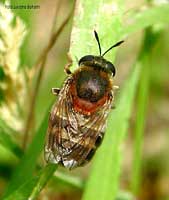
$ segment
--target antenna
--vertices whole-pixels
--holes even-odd
[[[102,57],[113,48],[118,46],[122,44],[124,41],[120,41],[118,42],[112,46],[101,55]]]
[[[101,47],[98,35],[98,33],[94,30],[95,37],[99,47],[99,52],[101,57]]]

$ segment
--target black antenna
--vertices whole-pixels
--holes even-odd
[[[102,57],[113,48],[118,46],[122,44],[124,41],[120,41],[118,42],[114,45],[112,46],[101,55]]]
[[[98,35],[96,31],[94,30],[95,37],[99,47],[100,57],[101,55],[101,47]]]

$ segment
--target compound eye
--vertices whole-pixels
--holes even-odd
[[[94,56],[92,55],[87,55],[83,57],[79,60],[79,66],[81,63],[90,62],[94,60]]]
[[[113,75],[114,77],[116,73],[116,71],[114,65],[110,62],[107,62],[107,69],[111,71]]]

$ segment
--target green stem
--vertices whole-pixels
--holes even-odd
[[[71,17],[72,13],[72,10],[62,23],[58,29],[57,31],[53,32],[54,27],[53,29],[52,27],[52,33],[49,42],[47,46],[43,51],[39,57],[37,61],[37,62],[34,67],[38,68],[36,67],[40,64],[41,64],[40,67],[37,77],[34,89],[32,93],[32,95],[30,101],[30,106],[28,116],[26,122],[24,133],[23,142],[23,147],[25,150],[27,142],[29,135],[29,130],[31,129],[32,121],[32,120],[34,116],[34,110],[36,103],[36,98],[38,94],[44,71],[44,70],[48,55],[50,51],[53,47],[55,43],[58,38],[69,21]],[[55,25],[56,24],[53,24],[53,28]],[[54,21],[55,23],[55,20]]]
[[[56,169],[57,169],[57,165],[55,164],[49,164],[43,169],[42,169],[38,175],[29,179],[22,185],[16,190],[12,193],[11,193],[6,197],[3,198],[3,200],[15,200],[13,199],[22,200],[28,200],[26,199],[32,200],[37,199],[37,197],[42,189],[43,189],[46,184],[52,176]]]
[[[53,177],[54,180],[58,181],[58,180],[66,184],[74,187],[81,190],[84,188],[84,181],[78,177],[76,177],[72,176],[67,173],[67,174],[57,171],[56,171]]]
[[[46,166],[42,171],[38,181],[37,182],[37,183],[33,190],[31,195],[29,196],[29,200],[33,200],[36,199],[40,192],[44,187],[48,181],[52,176],[56,170],[57,169],[57,165],[55,164],[50,164]]]
[[[140,186],[141,181],[141,177],[142,157],[142,150],[144,139],[143,140],[145,130],[146,118],[147,107],[148,105],[150,79],[151,71],[151,61],[150,59],[152,48],[154,44],[157,37],[152,32],[151,28],[147,28],[145,32],[145,38],[142,50],[140,54],[140,60],[139,58],[142,67],[141,70],[140,83],[139,81],[137,100],[137,112],[135,120],[136,121],[135,125],[134,134],[134,145],[133,150],[134,148],[133,158],[132,175],[131,184],[131,188],[134,194],[138,194]]]

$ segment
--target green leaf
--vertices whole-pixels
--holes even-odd
[[[133,14],[128,17],[129,24],[126,24],[122,32],[123,37],[127,36],[133,33],[148,27],[155,24],[168,24],[169,22],[169,4],[165,4],[163,5],[162,5],[151,7],[139,12],[138,11],[133,13]]]
[[[122,37],[130,34],[154,23],[160,23],[158,22],[168,23],[168,6],[157,7],[142,11],[140,15],[136,14],[133,17],[133,22],[128,26],[123,28],[121,24],[123,1],[119,0],[114,1],[110,0],[99,1],[81,0],[82,1],[77,1],[78,5],[75,13],[73,30],[72,28],[70,53],[72,54],[73,60],[77,67],[76,60],[87,54],[99,55],[98,47],[95,39],[92,34],[94,29],[98,32],[100,39],[103,52]],[[92,171],[83,199],[86,200],[96,200],[94,199],[105,200],[113,199],[117,196],[119,184],[120,165],[122,158],[121,148],[128,125],[128,119],[130,115],[134,96],[139,75],[139,62],[133,70],[129,79],[125,82],[125,86],[120,95],[120,99],[115,110],[111,114],[108,121],[108,127],[104,142],[96,155]],[[37,177],[31,178],[35,169],[36,163],[44,144],[44,139],[47,126],[47,121],[48,114],[47,114],[31,145],[23,158],[12,179],[6,192],[6,199],[34,199],[36,197],[56,168],[56,165],[50,168],[50,166],[43,169]],[[113,50],[105,56],[108,60],[113,61],[115,57],[115,51]]]
[[[54,174],[54,175],[52,179],[53,181],[58,182],[69,185],[69,186],[74,187],[80,190],[83,190],[84,186],[84,181],[78,177],[74,177],[74,176],[67,174],[69,173],[65,173],[58,171]]]
[[[133,71],[130,75],[129,79],[125,82],[125,86],[120,94],[119,101],[115,110],[111,114],[108,120],[108,124],[107,131],[103,143],[101,147],[96,154],[93,164],[91,175],[87,184],[86,190],[83,197],[83,200],[113,200],[117,195],[119,185],[119,181],[120,169],[122,157],[122,147],[124,139],[125,134],[127,131],[128,125],[128,121],[131,114],[133,100],[136,90],[139,75],[140,67],[138,63],[134,68]]]
[[[33,31],[35,30],[34,25],[35,27],[35,23],[32,21],[36,21],[34,19],[34,12],[38,12],[40,9],[40,7],[39,8],[39,9],[13,9],[12,12],[14,12],[16,16],[19,16],[25,23],[29,29],[28,28],[29,33],[26,37],[24,41],[24,43],[21,48],[20,55],[21,53],[21,67],[28,66],[32,66],[34,63],[35,58],[36,60],[36,55],[37,55],[35,51],[34,52],[32,47],[31,51],[33,51],[33,53],[30,53],[30,49],[29,44],[32,43],[32,39],[31,39]],[[25,0],[19,1],[21,0],[14,0],[16,1],[11,1],[10,5],[29,5],[40,6],[40,4],[41,3],[37,0]]]
[[[6,200],[15,200],[13,199],[20,200],[28,200],[26,199],[32,200],[36,199],[36,198],[47,182],[52,176],[57,167],[57,165],[49,164],[51,165],[47,165],[44,169],[43,168],[37,176],[32,178],[30,177],[29,176],[28,180],[24,182],[26,183],[21,184],[19,188],[17,188],[14,192],[10,193],[11,194],[7,197],[3,199]]]
[[[154,45],[155,45],[158,38],[159,34],[154,33],[151,26],[151,28],[147,28],[145,34],[144,45],[141,54],[140,58],[141,66],[142,71],[141,69],[140,81],[138,89],[137,102],[137,111],[135,119],[134,140],[134,147],[132,172],[131,185],[132,192],[136,195],[140,192],[139,191],[141,181],[141,177],[142,157],[142,148],[143,144],[144,132],[146,120],[146,115],[148,103],[149,95],[149,89],[152,64],[151,61],[151,56]]]
[[[36,134],[32,142],[24,156],[14,173],[14,174],[5,193],[4,197],[6,197],[10,194],[14,192],[15,190],[32,177],[37,163],[37,161],[44,146],[45,136],[47,128],[48,120],[49,110],[48,110],[41,125]]]
[[[5,73],[3,68],[0,64],[0,81],[3,81],[5,77]]]
[[[124,191],[120,191],[115,200],[134,200],[135,199],[131,193]]]
[[[16,156],[20,158],[23,154],[23,153],[20,147],[12,140],[11,136],[3,131],[0,131],[0,144],[5,148]]]
[[[109,124],[107,132],[103,143],[101,147],[95,157],[94,164],[89,181],[87,182],[87,186],[82,200],[94,200],[98,199],[100,200],[111,199],[111,200],[117,197],[118,190],[119,184],[120,164],[122,157],[120,149],[128,126],[128,119],[131,113],[131,109],[138,79],[139,75],[139,63],[133,70],[129,79],[125,84],[126,86],[121,94],[119,103],[116,110],[110,115],[108,124]],[[78,59],[85,55],[89,54],[98,55],[98,47],[94,37],[91,37],[91,31],[96,30],[99,35],[102,48],[104,49],[103,52],[110,46],[114,43],[118,41],[122,32],[121,17],[122,10],[121,7],[122,4],[121,1],[106,1],[100,1],[79,1],[76,10],[74,20],[74,24],[71,37],[71,42],[70,53],[72,54],[74,61],[78,58]],[[106,55],[106,58],[113,62],[115,55],[114,50],[113,50]],[[113,11],[112,7],[116,9],[117,13]],[[92,5],[96,5],[94,11]],[[79,52],[79,46],[81,47]]]
[[[102,1],[94,0],[93,1],[87,0],[80,0],[82,1],[77,1],[77,3],[73,22],[74,20],[71,36],[71,44],[69,52],[75,64],[73,68],[74,70],[77,66],[77,60],[86,55],[90,54],[95,55],[99,55],[99,50],[98,45],[94,36],[94,31],[95,29],[98,33],[102,49],[102,52],[104,52],[111,46],[120,40],[120,34],[122,30],[121,20],[122,10],[121,5],[123,5],[121,0],[111,1],[113,0],[106,0]],[[113,62],[115,55],[115,49],[105,55],[105,58]]]
[[[15,134],[19,134],[16,132],[17,131],[13,129],[9,126],[8,125],[3,119],[0,119],[0,127],[2,130],[10,135]]]
[[[97,199],[101,200],[108,199],[114,199],[117,195],[119,184],[118,185],[119,179],[121,162],[122,158],[121,148],[125,134],[127,130],[128,124],[128,119],[131,113],[131,107],[133,102],[133,98],[135,93],[137,84],[139,78],[139,74],[140,62],[135,67],[131,76],[128,81],[126,81],[123,91],[120,96],[120,100],[115,111],[111,115],[109,119],[109,124],[107,132],[103,143],[97,154],[94,162],[92,171],[91,176],[87,184],[86,190],[83,197],[83,200],[93,200]],[[159,6],[161,7],[156,7],[145,11],[136,15],[133,19],[133,23],[128,28],[124,28],[121,34],[123,35],[127,35],[153,24],[154,23],[164,22],[168,22],[165,17],[168,16],[168,6]],[[154,20],[154,16],[156,19],[160,17],[160,20]],[[100,175],[102,175],[101,181],[97,181],[100,179]]]
[[[20,157],[24,154],[23,153],[21,149],[18,144],[13,141],[12,137],[15,133],[16,135],[16,131],[12,129],[8,126],[4,120],[0,119],[0,144],[9,151],[15,155],[15,156]]]
[[[87,54],[91,54],[98,55],[98,49],[93,38],[91,38],[91,32],[95,29],[99,34],[102,48],[106,48],[107,44],[112,44],[112,40],[116,41],[130,34],[156,23],[168,23],[169,19],[168,14],[169,12],[168,5],[158,6],[136,13],[132,17],[129,25],[122,27],[121,24],[121,17],[122,11],[121,9],[122,1],[114,1],[111,5],[110,1],[96,1],[80,1],[76,8],[74,20],[74,24],[71,37],[71,42],[70,53],[72,54],[74,62],[78,57],[78,59]],[[95,158],[90,178],[87,184],[86,190],[83,197],[83,200],[97,200],[114,199],[117,195],[119,184],[120,166],[122,158],[121,148],[128,125],[128,118],[130,117],[133,100],[136,90],[139,74],[140,63],[137,63],[133,70],[130,77],[125,83],[125,87],[121,93],[119,102],[115,111],[113,111],[109,118],[108,123],[109,124],[104,141]],[[105,57],[112,61],[115,55],[113,50]],[[119,11],[114,15],[108,10],[112,7]],[[96,5],[94,11],[91,4]],[[106,8],[105,12],[102,11]],[[79,46],[81,47],[79,52]]]
[[[142,149],[144,129],[146,117],[146,109],[148,98],[148,88],[149,74],[149,70],[150,66],[148,65],[147,58],[148,54],[141,59],[141,64],[144,65],[141,76],[140,77],[141,80],[138,89],[138,93],[137,112],[135,124],[134,137],[135,137],[134,141],[134,152],[133,169],[132,176],[133,174],[132,181],[132,192],[133,190],[134,194],[137,194],[140,181],[140,175],[141,161]]]

